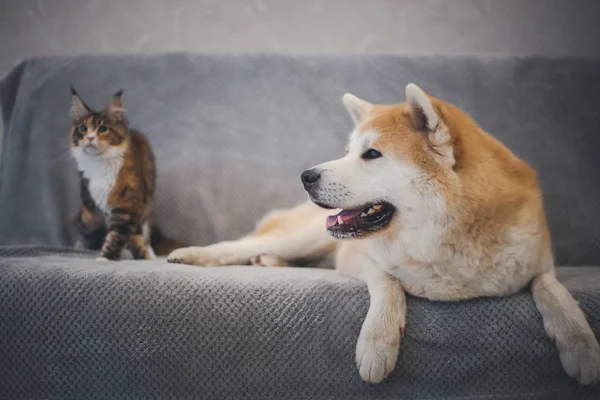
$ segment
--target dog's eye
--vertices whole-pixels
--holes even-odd
[[[103,133],[107,131],[107,130],[106,126],[101,126],[98,128],[98,132],[101,133]]]
[[[369,160],[378,158],[382,157],[382,154],[378,151],[374,149],[369,149],[363,153],[361,157],[366,160]]]
[[[80,125],[79,127],[79,131],[83,133],[87,132],[87,126],[85,125]]]

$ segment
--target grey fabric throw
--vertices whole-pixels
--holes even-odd
[[[333,270],[245,267],[202,268],[168,264],[164,260],[108,263],[89,259],[95,255],[60,249],[23,247],[0,248],[0,398],[116,398],[285,399],[600,399],[600,387],[583,388],[563,372],[556,350],[543,331],[541,319],[528,292],[504,299],[490,298],[458,303],[443,303],[408,297],[407,327],[396,371],[380,385],[362,383],[354,363],[354,347],[369,303],[365,285],[337,276]],[[566,283],[576,295],[597,333],[600,329],[600,268],[574,268],[567,270]]]

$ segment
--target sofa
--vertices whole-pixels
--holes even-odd
[[[0,82],[0,99],[4,128],[0,166],[0,399],[96,398],[297,399],[600,399],[600,386],[582,386],[563,372],[556,349],[547,337],[530,294],[526,290],[506,298],[483,298],[454,303],[436,302],[408,296],[407,327],[395,371],[379,385],[362,382],[354,362],[355,344],[370,301],[365,284],[338,276],[332,269],[236,266],[203,268],[167,263],[165,257],[150,261],[101,262],[93,251],[74,249],[77,233],[69,218],[79,201],[78,173],[69,151],[71,85],[91,107],[99,108],[121,87],[131,125],[147,134],[155,153],[158,173],[154,212],[156,222],[166,236],[197,246],[234,238],[251,231],[261,215],[274,208],[291,206],[306,199],[299,177],[304,169],[342,154],[352,123],[340,100],[346,91],[376,103],[402,102],[405,84],[413,81],[431,94],[461,107],[539,172],[560,278],[579,301],[598,337],[600,328],[600,60],[571,58],[386,55],[223,55],[172,53],[145,55],[109,55],[35,58],[21,62]]]

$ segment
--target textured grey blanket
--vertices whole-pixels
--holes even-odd
[[[129,398],[284,399],[599,399],[600,387],[584,389],[562,371],[555,348],[543,331],[541,319],[528,293],[521,293],[505,299],[481,299],[458,304],[434,302],[408,297],[407,327],[397,368],[387,380],[377,386],[361,382],[354,364],[355,343],[368,307],[368,294],[365,285],[339,277],[331,270],[246,267],[201,268],[167,264],[162,260],[150,262],[130,261],[111,263],[90,260],[91,254],[48,248],[0,248],[0,398]],[[597,333],[600,328],[600,268],[573,268],[563,271],[566,284],[575,293],[585,311],[592,314],[591,323]]]
[[[91,106],[100,107],[120,86],[126,89],[124,101],[133,126],[147,133],[154,148],[158,167],[156,218],[167,235],[199,245],[247,233],[262,213],[274,207],[292,205],[305,198],[298,177],[303,169],[341,154],[351,122],[339,99],[346,90],[372,101],[401,101],[406,83],[413,80],[430,93],[458,104],[539,171],[557,258],[561,265],[600,265],[600,159],[597,155],[600,144],[600,64],[599,60],[383,56],[319,57],[297,56],[225,56],[165,54],[149,56],[90,56],[36,59],[24,62],[0,83],[5,132],[0,170],[0,245],[27,245],[0,248],[0,398],[114,398],[301,399],[600,399],[600,387],[584,388],[564,374],[555,349],[546,336],[530,295],[524,292],[505,299],[480,299],[462,303],[438,303],[409,297],[406,333],[396,371],[379,386],[362,383],[354,364],[355,343],[368,306],[367,287],[326,270],[279,268],[194,268],[157,261],[108,263],[93,261],[95,255],[52,246],[69,246],[75,239],[66,219],[78,202],[77,172],[67,153],[71,83]],[[600,336],[600,268],[565,268],[562,273]]]

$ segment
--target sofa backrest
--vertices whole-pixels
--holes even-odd
[[[259,217],[271,208],[289,206],[306,199],[298,177],[305,168],[343,154],[345,140],[353,125],[340,100],[344,92],[351,92],[372,102],[391,103],[403,101],[405,84],[415,82],[432,95],[456,104],[538,170],[558,263],[571,265],[600,264],[600,132],[600,64],[599,60],[573,59],[374,55],[338,56],[218,55],[163,54],[39,58],[23,62],[3,80],[0,90],[5,130],[0,178],[0,244],[37,244],[68,245],[74,242],[74,231],[67,222],[79,199],[77,170],[68,153],[70,86],[74,86],[88,104],[99,109],[118,88],[125,88],[124,101],[132,126],[148,134],[159,166],[155,211],[157,221],[168,235],[198,245],[236,237],[250,231]]]

